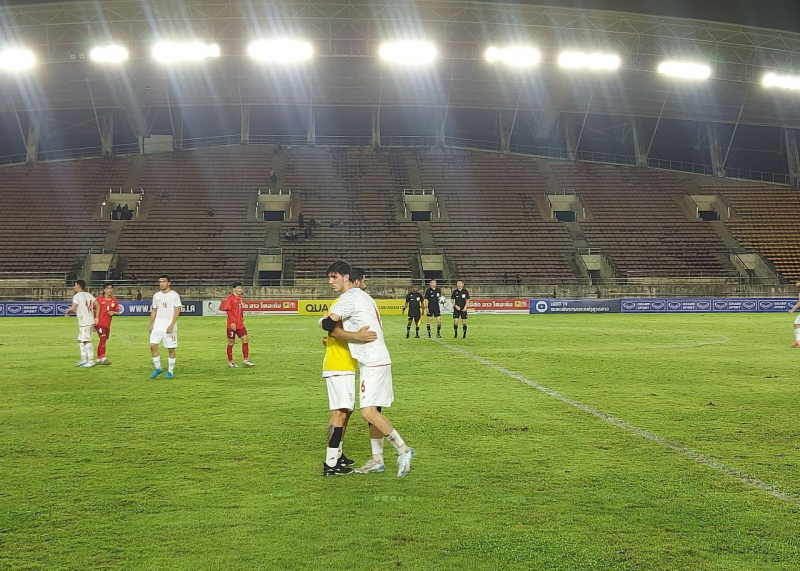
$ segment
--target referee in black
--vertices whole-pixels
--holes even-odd
[[[402,309],[403,313],[408,307],[408,317],[406,338],[409,338],[412,321],[414,321],[416,328],[416,338],[420,338],[419,331],[419,327],[422,315],[423,296],[419,293],[417,285],[412,285],[411,290],[406,297],[405,303]]]
[[[453,304],[454,332],[454,338],[458,339],[458,321],[460,318],[463,329],[463,334],[462,338],[465,338],[467,333],[467,312],[469,304],[469,292],[465,289],[463,280],[457,280],[457,289],[453,290],[451,297]]]
[[[431,318],[435,316],[437,323],[437,338],[441,338],[441,323],[440,300],[442,296],[441,290],[437,289],[437,281],[434,279],[430,279],[430,287],[426,289],[424,296],[426,311],[427,309],[427,328],[428,338],[431,338]]]

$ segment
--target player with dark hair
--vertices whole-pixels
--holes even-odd
[[[419,330],[422,314],[421,310],[423,303],[423,298],[418,290],[418,286],[415,284],[411,286],[411,290],[406,297],[401,313],[405,313],[406,308],[408,308],[408,317],[406,338],[410,338],[410,331],[413,320],[416,326],[416,333],[415,338],[420,338],[419,334]]]
[[[427,328],[428,338],[431,338],[431,318],[435,316],[437,324],[437,338],[441,338],[441,315],[440,300],[442,296],[441,290],[437,289],[437,283],[436,279],[430,279],[430,287],[427,288],[424,294],[424,300],[427,316]]]
[[[103,287],[103,295],[95,300],[94,307],[94,326],[99,338],[96,364],[106,366],[112,363],[106,359],[106,344],[110,335],[111,323],[113,316],[119,315],[119,301],[113,295],[113,284],[107,281]]]
[[[95,299],[90,293],[86,291],[86,281],[78,279],[74,284],[73,289],[75,294],[73,298],[71,307],[65,311],[65,317],[75,313],[78,319],[79,331],[78,337],[81,360],[75,364],[78,366],[86,368],[94,366],[94,351],[91,342],[92,336],[91,332],[93,323],[93,311]]]
[[[453,304],[454,332],[454,338],[458,338],[458,322],[460,318],[463,329],[463,334],[462,338],[465,338],[467,333],[467,312],[469,305],[469,292],[465,289],[463,280],[457,280],[457,288],[452,293],[451,297]]]
[[[249,342],[248,333],[243,321],[243,283],[238,281],[232,284],[233,292],[221,304],[219,310],[227,313],[227,323],[226,330],[228,367],[233,369],[237,367],[233,359],[233,347],[237,336],[241,339],[242,343],[243,366],[248,367],[254,367],[253,363],[249,361]]]

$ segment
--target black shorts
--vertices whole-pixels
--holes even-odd
[[[434,305],[432,304],[428,306],[427,315],[429,317],[437,317],[441,316],[440,307],[438,303]]]
[[[421,314],[418,310],[417,312],[410,312],[408,313],[408,317],[409,319],[413,319],[415,322],[419,322],[421,319]]]
[[[466,320],[467,318],[467,310],[461,311],[457,309],[454,309],[453,314],[453,318],[456,319],[462,319]]]

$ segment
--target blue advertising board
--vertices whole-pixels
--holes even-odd
[[[530,313],[535,314],[558,313],[620,313],[620,300],[616,299],[530,299]]]
[[[45,302],[15,302],[0,302],[0,317],[58,317],[63,315],[72,305],[70,301]],[[149,316],[151,307],[149,301],[120,301],[120,316]],[[181,315],[190,316],[202,316],[202,301],[183,301]]]

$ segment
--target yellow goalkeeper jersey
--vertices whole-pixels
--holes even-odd
[[[357,362],[352,356],[346,341],[334,338],[329,335],[327,338],[325,354],[322,367],[323,371],[356,371]]]

